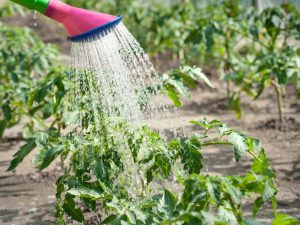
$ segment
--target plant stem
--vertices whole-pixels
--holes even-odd
[[[203,146],[219,145],[232,145],[230,142],[226,141],[207,141],[209,142],[204,142],[200,145]]]
[[[283,122],[283,109],[282,104],[283,106],[282,93],[281,88],[277,81],[275,80],[272,81],[272,86],[273,86],[276,93],[277,103],[278,113],[280,124],[284,123]]]
[[[207,142],[203,142],[201,145],[201,147],[216,145],[232,145],[232,143],[227,141],[209,141]],[[259,160],[260,163],[262,163],[261,159],[254,153],[250,151],[247,151],[248,153],[258,160]]]
[[[262,163],[262,160],[254,153],[250,151],[246,151],[250,153],[248,154],[250,154],[255,158],[261,163]]]

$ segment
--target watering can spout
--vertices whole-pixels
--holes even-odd
[[[121,21],[122,17],[118,17],[104,13],[100,13],[79,8],[71,6],[58,0],[11,0],[26,7],[30,9],[36,10],[50,18],[62,24],[64,27],[68,35],[70,40],[76,40],[87,37],[95,33],[95,32],[102,31],[117,24]]]

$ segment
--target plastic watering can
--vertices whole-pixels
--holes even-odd
[[[104,31],[116,25],[121,21],[122,17],[120,16],[115,16],[103,13],[100,13],[92,11],[71,6],[58,0],[10,0],[25,7],[29,9],[35,10],[48,17],[64,25],[64,27],[68,35],[68,39],[72,41],[76,41],[81,40],[87,38],[96,33]]]

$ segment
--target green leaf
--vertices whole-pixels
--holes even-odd
[[[6,124],[7,124],[5,119],[1,120],[0,121],[0,139],[3,137],[5,129],[6,129]]]
[[[206,47],[207,52],[210,52],[212,47],[214,43],[213,36],[214,32],[214,28],[212,24],[209,24],[204,30],[204,35]]]
[[[180,140],[179,151],[179,157],[184,166],[184,169],[188,171],[190,173],[188,174],[196,173],[200,173],[200,172],[203,167],[203,165],[201,161],[203,158],[203,156],[200,151],[201,145],[201,144],[197,138],[198,137],[193,136],[192,138],[188,139],[189,138],[184,138]]]
[[[245,220],[244,221],[245,225],[265,225],[265,224],[255,220],[251,219],[247,219]]]
[[[9,166],[7,170],[8,171],[10,171],[16,168],[30,152],[37,146],[35,142],[35,139],[30,139],[26,140],[27,143],[25,145],[21,146],[19,151],[12,156],[15,158],[11,161]]]
[[[39,166],[40,169],[42,170],[46,168],[54,161],[56,157],[62,153],[65,147],[66,146],[60,145],[56,146],[54,146],[47,150],[43,159],[42,160],[41,164]]]
[[[52,87],[52,85],[51,84],[47,84],[43,86],[34,93],[33,94],[33,101],[36,101],[34,102],[40,103],[45,98]]]
[[[218,120],[216,120],[208,121],[205,117],[204,119],[197,121],[191,121],[192,124],[199,126],[207,130],[214,128],[217,128],[223,125],[223,123]]]
[[[296,89],[297,93],[297,98],[300,99],[300,77],[297,81],[297,91]]]
[[[181,107],[182,105],[181,100],[180,102],[180,98],[178,94],[173,88],[169,87],[166,90],[169,97],[173,102],[173,104],[177,107]]]
[[[237,221],[237,220],[229,204],[230,203],[225,202],[225,204],[219,207],[219,211],[218,215],[219,213],[218,217],[230,224],[238,224]]]
[[[253,218],[256,218],[257,214],[264,203],[263,199],[262,197],[258,197],[255,201],[253,207]]]
[[[238,163],[245,152],[246,152],[248,148],[246,143],[245,142],[245,136],[241,134],[234,132],[232,133],[231,133],[228,140],[229,140],[229,142],[233,144],[233,148],[235,157],[235,159]]]
[[[197,77],[199,79],[203,80],[206,84],[212,88],[214,88],[214,87],[208,78],[202,71],[200,68],[194,67],[192,70],[192,71]]]
[[[270,178],[267,178],[267,181],[265,183],[263,195],[263,201],[266,201],[271,200],[274,195],[275,195],[276,191],[276,190],[273,183]]]
[[[104,193],[97,190],[85,188],[86,187],[82,187],[80,188],[73,188],[67,191],[69,194],[83,198],[100,199],[104,198],[105,196],[105,194]]]
[[[36,132],[35,131],[34,135],[33,135],[36,141],[36,143],[42,146],[46,145],[48,144],[48,140],[49,136],[48,132],[40,131]]]
[[[206,183],[206,187],[210,196],[216,203],[216,204],[220,204],[221,194],[221,190],[220,183],[218,179],[213,179],[213,176],[212,179],[208,180]]]
[[[4,116],[6,120],[7,121],[9,122],[11,120],[12,116],[12,111],[9,105],[10,104],[5,104],[3,105],[2,106],[2,111],[3,109]]]
[[[255,173],[264,175],[271,178],[275,177],[275,176],[271,170],[270,167],[270,159],[267,157],[263,148],[261,148],[258,156],[260,160],[259,160],[256,158],[255,158],[251,167],[251,170]]]
[[[238,205],[241,203],[242,195],[242,193],[238,186],[237,187],[232,184],[229,184],[231,183],[225,181],[224,183],[223,181],[224,186],[225,184],[226,190],[235,204]]]
[[[115,215],[111,215],[107,217],[101,222],[101,224],[116,225],[117,225],[119,221],[120,221],[119,216]]]
[[[250,34],[256,39],[258,39],[259,35],[259,31],[257,27],[258,26],[252,25],[251,25],[249,29]]]
[[[128,211],[124,214],[126,214],[127,219],[130,224],[136,224],[136,218],[134,213],[130,211]]]
[[[242,116],[242,111],[240,101],[240,96],[236,94],[233,94],[229,97],[228,102],[228,106],[229,110],[234,111],[236,114],[237,119],[240,119]]]
[[[84,216],[79,208],[76,208],[74,200],[71,198],[66,198],[64,201],[63,208],[66,213],[73,219],[79,222],[83,222],[84,220]]]
[[[278,214],[275,218],[272,223],[274,225],[298,225],[300,224],[300,220],[297,219],[289,215],[285,214]]]
[[[169,191],[166,188],[163,195],[159,201],[158,208],[159,213],[161,213],[164,219],[165,218],[172,218],[177,202],[177,198]]]

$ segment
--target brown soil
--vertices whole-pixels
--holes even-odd
[[[227,103],[224,84],[217,79],[211,78],[216,88],[212,89],[200,85],[199,89],[193,92],[191,100],[184,100],[184,106],[178,111],[178,115],[173,124],[189,133],[198,131],[188,121],[205,118],[212,119],[217,118],[225,122],[231,127],[241,130],[261,140],[267,154],[271,159],[273,168],[277,175],[277,181],[279,189],[278,198],[279,212],[288,213],[300,219],[300,113],[300,101],[296,99],[294,87],[289,87],[285,99],[285,121],[283,127],[278,123],[275,100],[272,92],[265,93],[259,100],[253,101],[244,96],[243,101],[244,117],[240,120],[236,120],[234,113],[227,111]],[[55,176],[60,173],[58,164],[43,173],[38,172],[33,166],[31,162],[34,153],[30,154],[18,168],[12,173],[5,172],[13,155],[22,144],[22,141],[18,140],[22,127],[21,125],[6,131],[5,136],[7,141],[0,143],[0,224],[54,224],[54,217],[55,189],[54,184]],[[209,173],[229,175],[240,174],[250,166],[248,158],[238,164],[234,162],[231,149],[224,147],[204,149],[206,168]],[[46,41],[59,44],[66,54],[69,50],[69,44],[62,36],[62,30],[51,23],[45,22],[46,26],[39,26],[33,29]],[[270,204],[259,214],[259,218],[268,224],[272,216]],[[23,21],[12,19],[5,19],[6,23],[12,24],[33,26],[33,20],[29,18]],[[169,128],[171,123],[161,123],[159,128]],[[38,24],[45,23],[39,19]],[[58,29],[60,35],[56,34]]]

